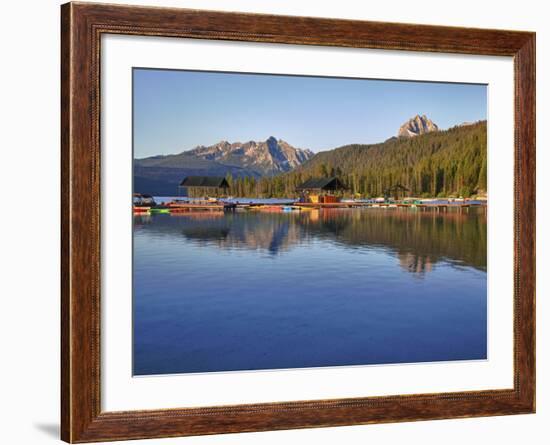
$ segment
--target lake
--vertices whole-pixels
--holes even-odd
[[[336,209],[271,213],[259,211],[215,212],[191,212],[179,215],[134,216],[133,372],[140,375],[314,367],[487,359],[486,215],[483,209],[441,212],[435,210],[370,208],[366,209]]]

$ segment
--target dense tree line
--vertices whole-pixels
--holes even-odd
[[[455,127],[446,131],[434,132],[412,138],[392,138],[383,143],[370,145],[352,144],[317,154],[302,166],[291,172],[277,176],[257,178],[248,177],[240,178],[227,177],[231,187],[231,193],[235,196],[283,197],[296,196],[296,187],[304,181],[312,177],[338,176],[347,186],[347,195],[367,197],[381,196],[388,189],[399,184],[407,188],[410,196],[461,196],[465,197],[485,193],[487,189],[487,132],[486,120],[472,125]]]

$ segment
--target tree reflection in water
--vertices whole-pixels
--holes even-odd
[[[295,246],[314,242],[319,239],[347,249],[384,249],[395,255],[404,270],[419,275],[429,272],[441,261],[457,265],[470,266],[486,272],[487,254],[486,215],[484,209],[472,208],[462,212],[457,209],[441,212],[434,210],[398,209],[327,209],[308,211],[295,211],[287,213],[271,213],[256,211],[228,213],[216,212],[191,212],[179,215],[135,216],[135,230],[145,230],[153,232],[157,236],[180,234],[188,241],[200,245],[216,246],[221,249],[244,249],[264,251],[270,255],[280,255]]]

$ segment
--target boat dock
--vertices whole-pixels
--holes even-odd
[[[189,211],[193,210],[202,211],[223,211],[225,206],[223,204],[213,203],[198,204],[188,203],[183,204],[171,205],[167,205],[171,213],[180,213]]]
[[[472,207],[487,207],[487,203],[474,203],[476,204],[459,202],[447,203],[387,203],[365,202],[347,202],[330,203],[295,203],[294,205],[299,207],[320,209],[325,208],[361,208],[365,207],[370,208],[408,208],[431,209],[435,209],[445,211],[448,209],[466,209]]]
[[[310,202],[305,203],[295,202],[291,205],[285,204],[264,204],[216,202],[188,203],[178,202],[150,208],[134,208],[134,213],[138,214],[143,213],[149,214],[160,213],[181,214],[191,212],[223,212],[239,210],[276,211],[280,211],[329,209],[378,208],[386,209],[397,208],[406,208],[422,210],[435,210],[439,212],[445,212],[450,210],[467,211],[470,207],[487,209],[487,202],[474,202],[476,203],[458,201],[445,203],[437,202],[422,202],[418,203],[410,202],[372,202],[350,201],[341,201],[328,203]]]

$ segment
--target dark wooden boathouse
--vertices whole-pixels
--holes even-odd
[[[402,185],[398,183],[390,187],[385,190],[384,191],[384,197],[387,201],[388,200],[392,197],[397,201],[401,198],[403,198],[406,193],[410,191],[409,189]]]
[[[186,176],[181,182],[178,187],[178,190],[191,197],[196,197],[213,196],[217,197],[227,195],[229,188],[229,184],[224,177],[202,176]]]

